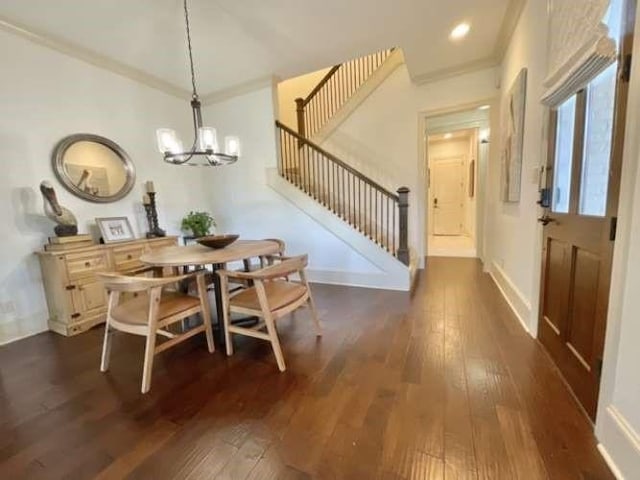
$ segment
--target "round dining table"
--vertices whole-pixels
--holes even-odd
[[[213,287],[216,304],[216,316],[218,340],[220,344],[224,343],[225,333],[222,319],[223,313],[221,283],[216,271],[224,268],[227,263],[235,261],[240,261],[256,257],[278,253],[280,246],[275,240],[239,240],[223,248],[215,249],[198,244],[165,247],[143,254],[139,259],[146,265],[154,267],[184,267],[210,265],[213,272]]]

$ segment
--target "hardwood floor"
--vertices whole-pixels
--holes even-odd
[[[156,357],[151,392],[143,397],[139,392],[144,339],[126,335],[115,337],[109,374],[98,372],[102,334],[101,327],[69,339],[49,332],[0,348],[0,478],[267,479],[351,478],[356,479],[613,479],[598,451],[592,429],[539,344],[525,333],[475,259],[431,259],[412,300],[404,293],[315,285],[314,290],[326,334],[317,341],[307,311],[278,323],[288,371],[279,374],[268,344],[249,338],[236,341],[236,355],[228,360],[219,349],[208,355],[204,338],[195,338]]]

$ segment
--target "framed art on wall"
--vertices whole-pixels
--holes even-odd
[[[105,244],[108,243],[120,242],[134,240],[135,236],[131,225],[127,217],[104,217],[95,219],[103,240]]]
[[[504,202],[520,202],[524,131],[527,76],[527,69],[523,68],[517,76],[508,93],[503,111],[501,124],[502,128],[502,168],[501,197]]]

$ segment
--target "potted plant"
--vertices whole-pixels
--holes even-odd
[[[194,237],[200,237],[208,235],[212,226],[216,226],[215,220],[213,218],[208,212],[196,212],[192,211],[182,219],[181,226],[182,230],[190,230],[193,234]]]

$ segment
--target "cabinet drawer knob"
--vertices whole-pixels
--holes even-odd
[[[128,260],[131,260],[133,258],[131,254],[128,254],[127,257]]]
[[[91,266],[91,262],[90,261],[86,261],[84,265],[86,266],[84,267],[89,267]]]

